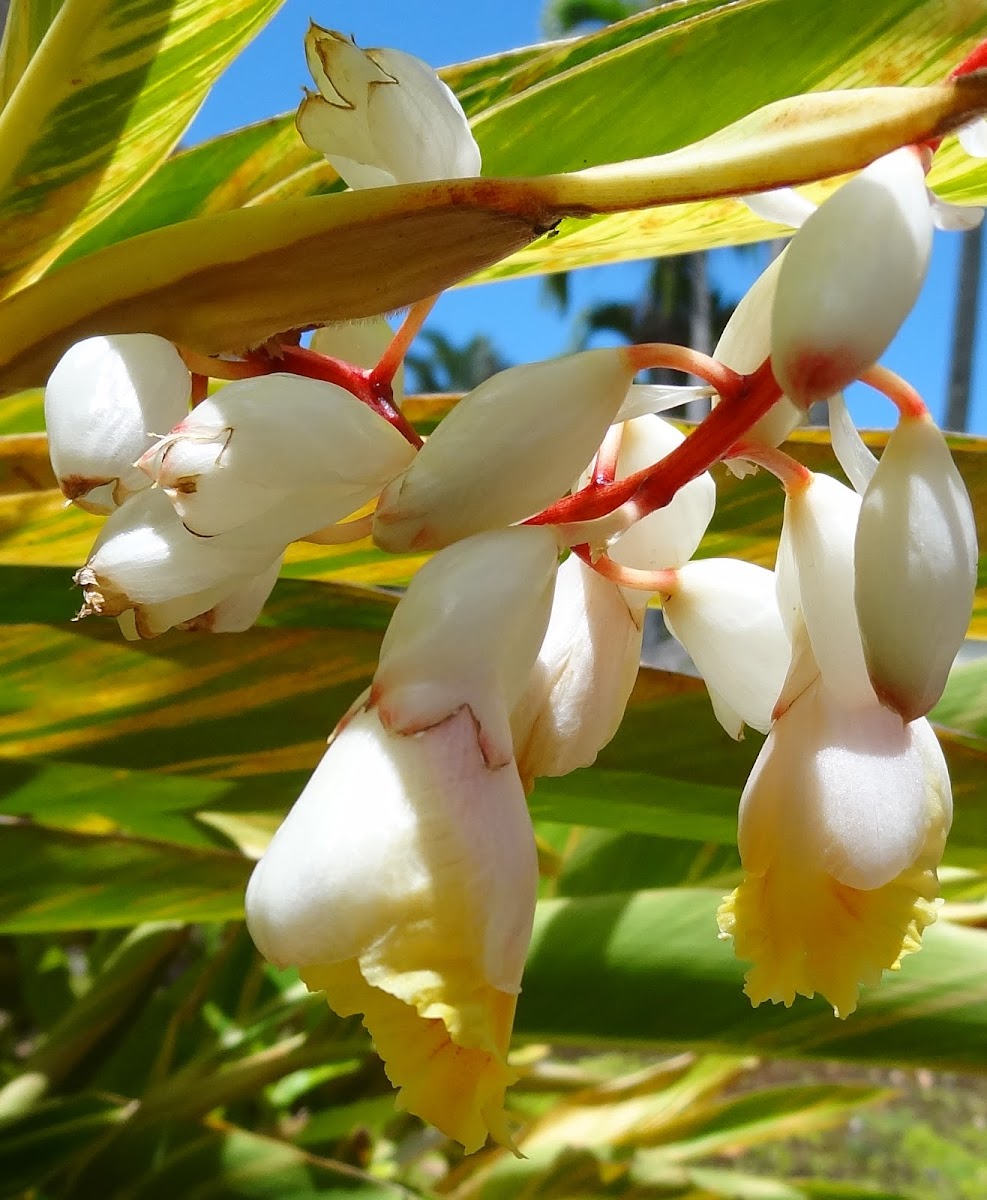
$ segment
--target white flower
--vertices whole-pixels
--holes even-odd
[[[599,752],[616,734],[639,669],[647,594],[620,589],[572,554],[559,569],[548,628],[525,690],[510,716],[518,769],[528,788],[536,777],[565,775],[576,768],[591,765]]]
[[[933,226],[919,152],[908,146],[879,159],[828,198],[807,220],[791,241],[778,277],[772,316],[771,355],[774,373],[785,394],[804,408],[851,383],[883,353],[913,305],[924,280],[931,250]]]
[[[360,50],[348,37],[312,24],[305,40],[307,62],[321,94],[306,94],[295,121],[305,143],[325,157],[352,189],[474,176],[480,173],[480,153],[458,100],[427,64],[407,53],[392,49]]]
[[[941,432],[929,418],[903,417],[891,436],[863,499],[855,545],[855,603],[871,683],[880,700],[909,721],[926,714],[941,696],[947,675],[969,627],[977,578],[978,548],[972,504]]]
[[[376,509],[373,537],[382,548],[394,551],[443,547],[470,534],[520,521],[557,500],[590,461],[623,401],[635,370],[622,348],[589,351],[545,362],[514,367],[496,374],[465,397],[439,425],[409,467],[384,490]]]
[[[676,572],[674,585],[663,597],[662,609],[668,629],[689,653],[708,687],[715,716],[732,737],[741,738],[744,723],[764,733],[771,727],[773,710],[779,696],[791,661],[791,646],[777,604],[774,573],[752,564],[735,559],[708,559],[687,563]]]
[[[267,571],[281,554],[286,543],[272,536],[237,532],[207,539],[196,537],[183,527],[165,495],[159,490],[149,488],[133,497],[109,517],[94,545],[85,566],[76,574],[76,581],[84,590],[85,602],[80,615],[97,614],[116,617],[133,608],[139,631],[142,609],[149,609],[144,637],[201,615],[250,579]]]
[[[208,537],[235,529],[278,507],[294,514],[294,538],[339,521],[371,499],[412,460],[415,451],[395,428],[350,393],[332,384],[288,374],[277,373],[231,383],[200,404],[141,457],[140,466],[169,497],[183,523],[193,533]]]
[[[169,429],[187,414],[191,388],[191,375],[172,343],[148,333],[88,338],[75,344],[64,354],[52,372],[45,393],[45,417],[51,461],[62,492],[78,506],[96,514],[109,514],[132,494],[150,485],[135,463],[158,435]]]

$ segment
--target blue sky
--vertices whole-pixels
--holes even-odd
[[[288,0],[275,18],[218,82],[194,123],[188,141],[198,141],[297,106],[303,86],[310,84],[301,45],[309,19],[354,35],[362,45],[392,45],[416,54],[438,67],[540,40],[540,0],[508,0],[470,5],[458,0]],[[543,300],[539,280],[527,279],[447,292],[437,307],[431,323],[459,343],[478,332],[486,333],[511,361],[531,361],[568,350],[572,322],[559,317]],[[932,265],[924,293],[882,362],[909,379],[922,393],[937,417],[943,415],[959,243],[958,235],[937,234]],[[580,272],[574,276],[574,309],[595,299],[633,296],[645,276],[644,264],[625,264]],[[766,260],[760,255],[740,256],[721,251],[712,256],[711,273],[716,284],[730,297],[738,298]],[[980,321],[970,429],[987,432],[987,400],[983,368],[987,347],[987,321]],[[858,421],[869,426],[890,425],[894,415],[889,404],[860,387],[848,397]]]

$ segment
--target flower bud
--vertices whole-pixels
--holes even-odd
[[[191,375],[172,343],[147,333],[88,338],[72,346],[59,361],[51,375],[45,393],[45,417],[51,461],[62,492],[80,507],[100,515],[110,513],[131,494],[148,487],[148,480],[134,464],[158,435],[173,426],[187,414],[191,388]]]
[[[519,772],[528,787],[536,777],[564,775],[577,768],[593,764],[599,752],[616,734],[638,673],[647,596],[643,593],[627,594],[572,554],[559,568],[548,627],[525,690],[511,714],[511,729]]]
[[[680,488],[668,505],[635,522],[609,549],[609,556],[616,562],[641,570],[658,570],[682,565],[692,557],[706,532],[715,508],[716,491],[712,476],[706,471]],[[686,437],[670,423],[657,416],[644,416],[625,423],[617,464],[616,479],[622,479],[658,462],[684,441]]]
[[[325,989],[330,1006],[342,1016],[362,1013],[392,1082],[401,1089],[399,1103],[476,1151],[489,1133],[509,1144],[503,1089],[517,1076],[505,1063],[511,1026],[533,919],[538,875],[533,833],[514,761],[495,767],[486,762],[471,713],[461,706],[437,724],[409,737],[385,729],[375,709],[357,712],[336,734],[316,771],[254,870],[246,894],[247,925],[260,951],[276,965],[296,965],[310,989]]]
[[[776,569],[779,607],[791,637],[800,611],[803,616],[813,654],[830,687],[848,703],[872,703],[875,697],[867,673],[854,602],[854,544],[861,499],[850,489],[825,474],[814,474],[806,487],[788,493]]]
[[[724,365],[742,374],[754,372],[768,357],[771,350],[771,313],[780,270],[787,251],[783,251],[769,265],[742,298],[727,323],[714,352],[714,357]],[[744,439],[773,447],[780,445],[805,418],[805,412],[784,395],[749,430]],[[751,469],[742,459],[727,459],[725,464],[732,473],[743,478]]]
[[[458,100],[427,64],[406,52],[390,49],[360,50],[347,36],[311,24],[305,42],[307,61],[321,95],[308,94],[299,109],[295,122],[302,139],[315,151],[322,154],[353,189],[405,183],[476,176],[480,171],[480,153]]]
[[[141,468],[167,493],[184,525],[193,533],[209,537],[237,528],[279,505],[291,504],[297,512],[297,537],[341,519],[368,501],[413,458],[414,450],[396,429],[354,396],[335,385],[292,375],[273,374],[232,383],[200,404],[165,437],[158,441],[140,460]]]
[[[372,695],[387,729],[403,732],[426,728],[468,703],[478,723],[484,751],[494,763],[513,756],[505,716],[523,691],[548,623],[558,563],[558,548],[553,531],[547,527],[522,527],[477,534],[438,553],[415,575],[392,617],[383,641]]]
[[[905,147],[878,160],[828,198],[795,235],[788,248],[778,278],[772,316],[771,353],[774,374],[785,393],[804,408],[848,385],[879,358],[912,308],[926,274],[931,247],[933,226],[921,161],[915,148]]]
[[[766,734],[772,724],[772,710],[781,692],[791,658],[791,646],[781,618],[775,591],[774,573],[739,559],[707,559],[687,563],[676,572],[675,586],[663,600],[663,613],[670,632],[689,653],[707,685],[718,721],[732,737],[740,739],[744,723]]]
[[[555,360],[510,368],[495,375],[466,396],[440,424],[408,468],[383,491],[375,515],[374,538],[382,548],[393,551],[443,547],[469,534],[503,527],[538,512],[564,494],[595,453],[624,398],[635,370],[624,350],[606,349],[588,351]]]
[[[383,315],[321,328],[315,331],[309,347],[314,351],[368,369],[375,367],[394,338],[394,330]],[[391,382],[393,398],[399,405],[404,396],[404,366],[402,361]]]
[[[909,722],[927,713],[940,698],[951,666],[968,630],[977,578],[978,554],[974,516],[967,490],[952,460],[943,435],[929,418],[902,418],[892,434],[863,499],[855,543],[855,600],[864,653],[871,682],[879,699]]]

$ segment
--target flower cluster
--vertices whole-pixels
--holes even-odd
[[[293,965],[340,1015],[362,1014],[403,1104],[473,1150],[489,1136],[511,1145],[504,1091],[516,1076],[506,1057],[537,896],[537,856],[525,796],[537,779],[589,765],[617,731],[638,670],[645,608],[654,600],[704,678],[716,718],[734,739],[749,725],[767,736],[739,804],[743,882],[720,908],[719,927],[751,966],[745,987],[754,1004],[822,993],[841,1017],[854,1010],[859,992],[916,948],[935,914],[936,872],[951,819],[950,780],[927,714],[938,698],[969,621],[978,563],[972,508],[942,436],[914,391],[875,364],[915,300],[929,261],[934,213],[925,184],[929,148],[905,147],[874,163],[815,210],[793,195],[755,199],[800,226],[790,244],[742,300],[712,357],[665,344],[598,350],[503,371],[466,396],[424,444],[400,414],[399,360],[429,306],[417,307],[393,340],[383,321],[230,360],[203,360],[151,335],[103,336],[74,345],[53,372],[45,399],[52,461],[66,497],[109,518],[78,578],[84,614],[116,616],[126,637],[153,637],[172,627],[235,631],[255,620],[292,540],[343,540],[369,533],[384,551],[435,550],[394,610],[371,686],[337,725],[321,762],[254,871],[246,897],[247,922],[259,950],[276,965]],[[478,173],[480,155],[456,98],[421,62],[396,51],[360,51],[349,39],[312,26],[305,45],[319,92],[303,101],[297,127],[354,188]],[[731,559],[694,559],[715,509],[712,465],[722,460],[739,475],[764,467],[784,486],[784,525],[774,571]],[[834,444],[854,489],[807,470],[777,447],[818,400],[829,400]],[[849,421],[839,390],[861,377],[898,406],[899,422],[877,464]],[[707,381],[713,411],[688,438],[657,413],[697,391],[634,387],[634,374],[653,365],[685,370]],[[229,380],[208,395],[205,373]]]

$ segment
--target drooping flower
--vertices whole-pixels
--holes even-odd
[[[520,528],[480,534],[437,554],[414,578],[388,629],[372,689],[339,726],[321,763],[255,870],[246,897],[248,927],[262,953],[278,965],[296,964],[309,988],[325,990],[330,1005],[341,1015],[362,1013],[402,1105],[475,1151],[489,1135],[511,1145],[503,1094],[516,1075],[505,1059],[535,905],[537,870],[534,838],[510,741],[507,714],[521,691],[547,624],[557,560],[555,536],[546,528]]]
[[[919,948],[923,929],[935,919],[936,871],[951,820],[951,794],[946,766],[933,731],[925,719],[907,722],[880,703],[869,682],[854,603],[854,544],[860,500],[852,491],[819,474],[790,489],[777,566],[778,598],[793,647],[792,664],[770,730],[741,799],[739,841],[745,880],[719,909],[720,932],[733,937],[738,957],[752,961],[745,989],[755,1004],[767,999],[791,1005],[796,994],[823,993],[840,1017],[854,1011],[860,985],[874,985],[884,969],[896,969],[904,955]]]
[[[480,153],[458,100],[427,64],[412,55],[393,49],[361,50],[346,36],[311,24],[305,40],[306,58],[320,94],[307,93],[295,120],[300,135],[311,148],[324,155],[351,188],[361,188],[474,176],[480,173]]]
[[[881,701],[909,721],[926,714],[941,696],[949,670],[966,635],[972,612],[978,563],[976,527],[971,502],[939,428],[927,417],[902,417],[891,436],[863,498],[855,542],[855,604],[870,681]]]
[[[493,376],[467,395],[439,425],[409,467],[382,492],[375,515],[373,536],[380,547],[392,551],[439,548],[475,532],[502,527],[530,516],[558,499],[590,461],[623,401],[636,369],[622,348],[587,351],[554,360],[509,368]]]
[[[45,418],[51,462],[62,492],[80,507],[97,514],[109,514],[134,493],[148,487],[150,482],[134,464],[156,438],[187,415],[191,389],[191,375],[174,346],[163,338],[145,333],[85,338],[66,351],[51,374],[45,391]]]
[[[948,773],[936,736],[925,719],[908,724],[878,704],[848,705],[821,675],[792,703],[770,731],[741,798],[738,838],[745,880],[722,904],[718,917],[722,936],[733,936],[737,957],[754,962],[746,977],[745,991],[755,1005],[767,1000],[791,1005],[796,995],[822,994],[844,1018],[856,1008],[860,984],[875,985],[885,969],[897,969],[903,956],[919,949],[924,928],[936,919],[937,869],[951,821],[952,805]]]

